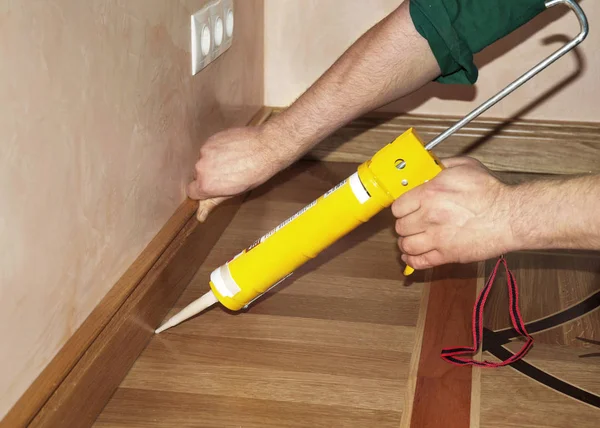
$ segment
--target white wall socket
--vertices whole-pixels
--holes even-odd
[[[191,43],[192,75],[196,74],[221,55],[230,47],[233,39],[234,29],[234,0],[216,0],[209,3],[191,16]]]

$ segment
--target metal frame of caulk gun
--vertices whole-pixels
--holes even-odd
[[[477,117],[514,91],[540,72],[577,46],[587,37],[589,30],[588,22],[585,14],[579,5],[573,0],[550,0],[545,3],[547,9],[559,4],[563,4],[569,7],[576,15],[580,23],[581,31],[573,40],[551,55],[517,79],[494,96],[467,115],[461,120],[438,136],[426,145],[426,150],[430,151],[436,146]]]
[[[588,22],[584,12],[574,0],[550,0],[545,3],[546,9],[550,8],[559,4],[563,4],[569,7],[575,13],[580,24],[580,32],[574,39],[518,78],[495,95],[475,109],[454,125],[436,137],[425,146],[426,151],[430,151],[450,136],[513,92],[533,77],[563,56],[577,46],[587,37],[589,30]],[[407,265],[404,271],[405,276],[411,275],[414,269]],[[396,166],[400,169],[404,167],[405,163],[403,162]]]
[[[439,144],[457,131],[521,86],[526,82],[578,45],[587,37],[589,29],[587,19],[583,11],[574,0],[550,0],[545,3],[546,9],[560,4],[564,4],[574,11],[579,21],[581,28],[580,33],[570,42],[561,48],[524,74],[487,101],[471,112],[453,126],[435,138],[425,146],[425,150],[430,151]],[[155,333],[159,333],[201,312],[219,301],[216,296],[210,291],[191,303],[164,323]],[[405,168],[406,164],[404,161],[399,163],[396,167],[400,169]],[[413,269],[408,265],[405,271],[405,275],[410,274]],[[279,281],[268,289],[270,290],[282,281]],[[257,296],[253,301],[261,296]]]

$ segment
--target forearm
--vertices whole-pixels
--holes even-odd
[[[600,175],[534,182],[521,185],[512,188],[511,207],[513,218],[513,235],[515,236],[517,249],[567,249],[600,250]]]
[[[267,129],[275,133],[283,149],[295,159],[309,150],[324,138],[346,123],[367,112],[377,108],[414,91],[435,78],[439,74],[440,70],[427,42],[415,29],[410,17],[407,0],[397,9],[363,35],[298,99],[287,109],[268,123]]]

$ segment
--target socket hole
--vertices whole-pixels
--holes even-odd
[[[229,9],[226,16],[225,28],[226,34],[228,38],[232,38],[231,37],[233,33],[234,23],[234,15],[233,10]]]
[[[202,29],[201,36],[201,51],[203,56],[205,56],[209,54],[211,43],[211,35],[209,27],[205,24]]]
[[[214,28],[214,38],[215,44],[218,48],[220,46],[223,40],[224,28],[223,23],[223,19],[222,21],[221,17],[217,17]]]
[[[404,169],[406,165],[406,163],[403,159],[399,159],[395,161],[395,167],[400,170],[400,169]]]

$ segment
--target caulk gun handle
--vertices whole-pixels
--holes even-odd
[[[403,273],[405,277],[407,277],[411,275],[415,272],[414,268],[408,264],[405,267],[405,268]],[[442,163],[438,158],[435,158],[435,164],[441,169],[432,176],[434,177],[438,175],[441,170],[445,169],[445,167]],[[425,183],[430,180],[419,180],[421,183],[421,185]]]

